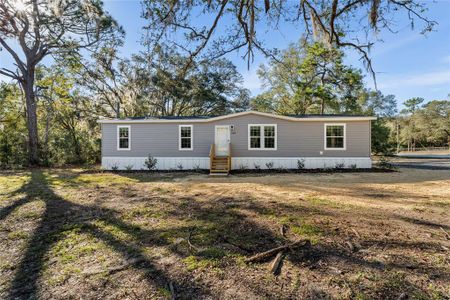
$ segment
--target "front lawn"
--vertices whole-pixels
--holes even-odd
[[[267,176],[244,174],[221,178],[211,178],[206,175],[183,173],[98,173],[77,169],[35,169],[28,171],[5,171],[0,173],[0,299],[8,297],[58,299],[80,298],[177,299],[207,298],[218,299],[266,299],[319,298],[396,299],[403,294],[412,299],[446,299],[450,294],[450,170],[405,169],[392,173],[278,174]],[[312,246],[295,248],[287,252],[276,277],[269,269],[272,258],[264,262],[246,263],[245,259],[252,255],[300,239],[308,239]],[[279,229],[286,228],[284,237]]]

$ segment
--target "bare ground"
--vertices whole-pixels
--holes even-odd
[[[407,296],[411,299],[450,299],[450,169],[437,170],[402,168],[394,173],[279,174],[265,175],[237,175],[224,178],[211,178],[205,175],[182,173],[163,174],[91,173],[75,169],[41,169],[0,173],[0,298],[104,299],[193,299],[396,299]],[[294,249],[286,253],[279,273],[276,277],[268,270],[270,262],[248,264],[243,261],[251,255],[299,239],[309,239],[313,243],[310,247]],[[285,238],[280,233],[281,224],[288,228]]]

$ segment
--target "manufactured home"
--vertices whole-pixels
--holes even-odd
[[[348,168],[371,168],[371,122],[376,117],[340,115],[301,115],[287,116],[251,111],[247,111],[220,116],[164,117],[153,117],[122,119],[109,119],[99,120],[102,131],[102,167],[106,169],[132,169],[137,170],[146,169],[145,162],[149,155],[156,159],[156,170],[184,169],[210,169],[211,173],[226,174],[233,169],[267,169],[274,168],[295,169],[302,166],[306,169],[343,167]]]

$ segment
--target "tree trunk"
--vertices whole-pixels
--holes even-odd
[[[36,98],[34,92],[34,69],[29,71],[23,83],[22,81],[22,85],[25,96],[26,103],[28,138],[28,149],[29,165],[39,165],[39,142],[38,137],[37,114],[37,107]]]

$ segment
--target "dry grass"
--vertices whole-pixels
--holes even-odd
[[[412,299],[448,299],[450,292],[450,242],[443,231],[450,232],[450,171],[403,169],[395,173],[288,174],[263,176],[245,175],[217,178],[194,174],[135,174],[87,173],[82,170],[62,170],[52,169],[0,173],[0,298],[99,298],[158,299],[177,298],[266,299],[319,298],[396,299],[404,292]],[[289,252],[284,260],[280,274],[276,277],[268,272],[269,262],[247,265],[243,262],[245,257],[300,238],[312,240],[312,247]],[[282,237],[278,231],[281,225],[288,226],[287,237]]]

